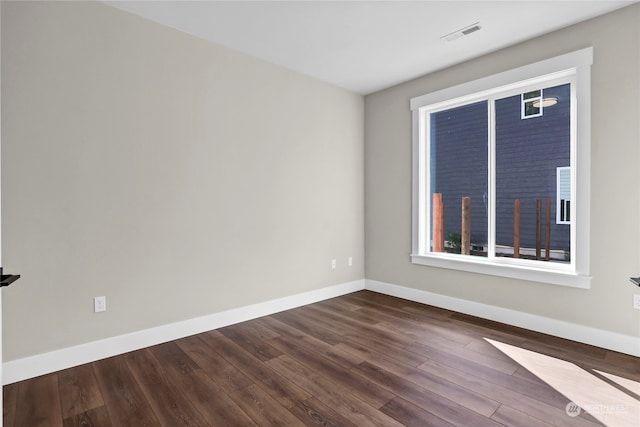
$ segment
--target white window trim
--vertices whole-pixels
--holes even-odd
[[[589,289],[590,285],[590,150],[590,67],[593,62],[593,48],[584,49],[514,69],[411,99],[413,152],[412,250],[411,261],[417,264],[512,278]],[[524,262],[508,258],[485,258],[443,253],[432,253],[425,250],[427,227],[426,210],[428,206],[426,182],[426,169],[424,162],[426,156],[424,119],[426,110],[437,110],[511,90],[518,90],[544,77],[562,78],[574,75],[575,97],[572,101],[571,107],[576,117],[573,123],[572,135],[577,142],[571,151],[572,179],[572,259],[570,265],[532,261]]]

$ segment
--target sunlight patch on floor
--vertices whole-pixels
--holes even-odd
[[[595,418],[607,426],[623,427],[625,426],[636,427],[640,426],[640,401],[609,384],[572,363],[531,351],[485,338],[488,342],[545,382]],[[599,373],[631,391],[637,393],[640,387],[640,383],[598,371]],[[567,416],[576,416],[579,412],[571,409],[569,404],[567,408]]]
[[[640,396],[640,382],[638,382],[621,377],[611,374],[596,370],[594,371],[603,376],[632,392],[639,396]]]

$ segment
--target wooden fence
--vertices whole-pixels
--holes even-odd
[[[549,261],[550,257],[551,217],[551,199],[547,197],[545,205],[544,229],[545,245],[545,256],[542,258],[542,245],[543,207],[542,209],[543,200],[539,198],[536,202],[536,236],[535,259]],[[442,193],[433,193],[433,235],[432,252],[445,252],[445,207],[442,197]],[[461,253],[468,255],[471,253],[471,197],[462,197],[461,202],[461,212],[462,216],[461,227]],[[517,198],[514,202],[513,258],[520,258],[521,240],[521,201]]]

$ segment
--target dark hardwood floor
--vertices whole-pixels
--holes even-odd
[[[9,427],[62,426],[268,426],[272,425],[371,426],[590,426],[603,425],[585,411],[572,418],[565,410],[569,400],[488,343],[487,338],[571,362],[590,372],[595,369],[640,382],[640,364],[638,358],[372,292],[362,291],[355,293],[17,383],[4,387],[4,425]],[[636,399],[640,397],[613,384]]]

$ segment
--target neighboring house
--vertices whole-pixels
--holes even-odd
[[[570,96],[568,84],[547,89],[536,94],[543,98],[557,98],[557,104],[540,109],[532,108],[532,102],[519,94],[496,101],[496,245],[509,253],[513,245],[514,199],[521,200],[521,248],[536,248],[536,200],[542,199],[542,244],[544,248],[544,231],[546,199],[551,199],[551,248],[557,258],[570,249],[570,172]],[[461,233],[461,197],[471,197],[471,243],[477,248],[487,245],[487,200],[489,193],[487,173],[488,149],[486,125],[488,119],[485,101],[473,104],[432,114],[431,133],[437,143],[431,147],[432,166],[438,164],[430,179],[435,180],[435,192],[442,193],[445,206],[445,239],[452,233]],[[532,91],[529,96],[536,96]]]

